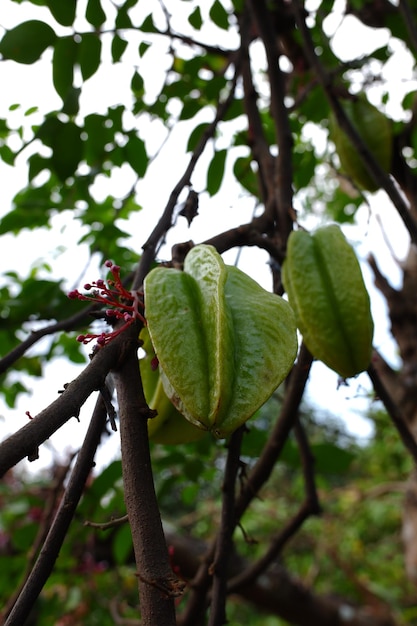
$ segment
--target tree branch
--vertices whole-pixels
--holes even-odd
[[[65,387],[64,391],[60,394],[58,398],[31,420],[23,427],[0,444],[0,478],[8,470],[25,457],[32,455],[34,449],[38,447],[72,417],[78,417],[82,405],[93,392],[102,388],[109,370],[114,367],[123,351],[122,347],[125,341],[125,333],[122,333],[106,346],[97,351],[94,357],[80,375]]]
[[[159,243],[165,236],[172,226],[172,218],[174,210],[177,204],[179,195],[184,187],[191,184],[191,175],[208,142],[214,135],[218,124],[223,118],[228,109],[234,100],[236,84],[240,73],[240,59],[238,57],[235,65],[235,73],[232,80],[228,96],[218,104],[215,116],[211,124],[207,127],[192,154],[189,162],[183,174],[171,192],[168,202],[158,223],[143,246],[143,253],[138,267],[136,273],[132,288],[139,289],[154,260]]]
[[[273,182],[276,196],[277,219],[277,232],[275,233],[281,247],[285,249],[288,236],[292,229],[293,197],[292,184],[293,180],[292,171],[292,152],[293,142],[288,113],[285,103],[285,82],[279,63],[281,54],[278,48],[277,39],[270,13],[264,0],[250,0],[249,6],[255,18],[260,35],[264,44],[268,65],[268,72],[271,100],[271,112],[274,123],[277,144],[279,150]]]
[[[290,375],[279,417],[264,449],[260,457],[250,473],[237,499],[236,506],[237,521],[240,519],[252,500],[258,493],[263,484],[268,480],[290,432],[296,421],[300,404],[309,375],[313,358],[303,343],[300,349],[297,361]]]
[[[332,88],[331,80],[319,60],[316,54],[310,31],[307,26],[301,10],[300,0],[292,0],[296,21],[304,42],[305,52],[318,77],[320,83],[335,115],[338,124],[347,135],[359,154],[376,184],[385,191],[396,208],[405,225],[413,242],[417,245],[417,224],[392,179],[380,166],[344,111]]]
[[[245,427],[243,426],[235,431],[231,437],[228,447],[228,452],[223,485],[223,499],[220,529],[217,538],[214,560],[209,570],[213,575],[212,598],[209,622],[209,626],[220,626],[227,623],[226,610],[228,567],[233,543],[232,538],[236,524],[235,515],[235,485],[240,466],[240,454],[242,439]]]
[[[137,353],[137,329],[130,328],[130,343],[127,347],[126,357],[114,373],[118,399],[120,426],[123,477],[126,507],[132,534],[139,586],[141,622],[142,626],[153,626],[160,624],[166,626],[176,626],[174,598],[182,594],[184,584],[176,578],[171,570],[154,487],[149,447],[147,421],[155,412],[149,409],[144,398]]]
[[[401,439],[411,455],[415,463],[417,463],[417,443],[413,437],[397,405],[393,401],[391,397],[388,393],[374,366],[371,364],[367,371],[377,395],[382,402],[399,434]]]
[[[299,626],[396,626],[396,622],[390,614],[374,614],[371,607],[358,608],[352,604],[334,597],[316,594],[306,587],[298,580],[292,577],[284,568],[276,566],[251,583],[239,589],[238,593],[240,599],[253,605],[259,610],[276,615],[292,624]],[[167,531],[167,540],[172,549],[175,565],[184,576],[191,578],[195,577],[207,548],[202,541]],[[241,557],[234,555],[230,564],[230,575],[232,579],[241,572],[248,569],[249,563]],[[184,626],[190,622],[179,617],[178,626]]]
[[[88,430],[82,447],[79,453],[66,489],[55,518],[34,566],[15,604],[6,621],[4,626],[21,626],[24,622],[52,571],[79,501],[81,497],[88,477],[93,466],[94,458],[106,421],[107,414],[101,396],[96,404]]]

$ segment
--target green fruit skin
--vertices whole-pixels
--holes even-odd
[[[366,289],[357,257],[338,226],[332,225],[317,229],[312,235],[302,230],[292,232],[288,241],[287,256],[283,266],[282,279],[291,305],[295,313],[297,324],[307,347],[314,357],[322,361],[344,378],[349,378],[367,369],[370,363],[372,350],[373,326],[369,295]]]
[[[285,378],[292,366],[297,352],[297,343],[295,319],[290,306],[281,298],[267,292],[240,270],[226,266],[218,253],[211,246],[201,245],[193,248],[186,257],[183,271],[166,268],[156,268],[149,273],[144,283],[145,309],[149,332],[159,360],[164,388],[171,401],[190,422],[220,438],[226,437],[253,415]]]
[[[392,155],[392,125],[389,119],[363,97],[355,99],[342,101],[342,106],[346,114],[360,135],[377,162],[386,173],[390,171]],[[339,126],[335,117],[332,113],[330,119],[330,125],[331,137],[335,145],[340,161],[343,170],[359,188],[373,192],[379,188],[373,179],[357,150],[343,130]]]
[[[145,352],[145,356],[139,360],[140,369],[145,398],[149,407],[157,411],[157,417],[148,420],[148,434],[151,441],[160,444],[167,444],[174,445],[193,442],[201,439],[206,433],[193,425],[183,417],[170,401],[165,393],[158,368],[152,368],[152,361],[154,357],[154,352],[147,328],[146,327],[141,330],[140,338],[143,342],[142,347]]]

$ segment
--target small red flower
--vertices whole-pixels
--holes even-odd
[[[122,283],[120,276],[120,267],[108,259],[104,264],[110,271],[112,278],[108,279],[107,283],[102,279],[85,284],[84,289],[92,293],[87,294],[82,294],[76,289],[69,292],[68,298],[99,303],[112,308],[107,308],[105,312],[107,318],[111,318],[115,322],[122,319],[125,323],[118,329],[108,333],[103,332],[99,334],[90,333],[78,335],[77,340],[86,345],[96,338],[98,347],[104,346],[137,320],[141,320],[145,324],[146,322],[140,310],[143,310],[143,294],[140,290],[132,292],[127,290]]]

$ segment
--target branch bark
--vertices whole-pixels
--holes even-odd
[[[139,588],[141,621],[142,626],[176,626],[174,599],[182,593],[183,583],[176,578],[171,569],[157,501],[154,486],[149,448],[147,420],[155,414],[148,408],[143,393],[137,353],[136,329],[132,328],[130,334],[130,343],[127,347],[126,357],[114,374],[119,407],[122,463],[126,507],[132,534]]]

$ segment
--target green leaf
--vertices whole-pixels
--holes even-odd
[[[201,123],[194,128],[189,137],[187,144],[187,151],[192,152],[196,147],[198,143],[201,139],[204,133],[210,124],[206,123]]]
[[[133,134],[129,136],[129,138],[124,150],[125,152],[127,161],[134,171],[141,177],[143,177],[146,171],[148,163],[148,158],[144,142],[137,135]]]
[[[102,43],[100,37],[94,33],[86,33],[81,36],[81,42],[79,43],[78,60],[84,82],[89,79],[98,69],[100,65],[101,51]]]
[[[146,52],[149,48],[151,44],[147,42],[142,41],[139,45],[138,52],[139,52],[139,56],[142,58]]]
[[[90,494],[95,500],[99,501],[111,491],[114,489],[114,485],[122,479],[122,470],[121,461],[117,460],[110,463],[95,479],[90,489]]]
[[[352,453],[331,443],[312,444],[312,452],[315,459],[315,470],[320,474],[339,474],[346,473],[349,469],[355,457]]]
[[[6,32],[0,43],[0,53],[4,59],[10,59],[22,64],[31,64],[39,60],[42,54],[49,46],[53,45],[56,39],[56,35],[53,29],[46,23],[36,20],[29,20]]]
[[[123,39],[116,33],[112,40],[111,51],[113,63],[116,63],[120,61],[129,43],[124,39]]]
[[[97,29],[99,29],[102,24],[106,21],[106,15],[102,8],[100,0],[89,0],[86,9],[86,17],[87,21]]]
[[[3,161],[7,164],[13,167],[15,158],[15,154],[7,144],[2,144],[4,145],[0,145],[0,156]]]
[[[29,165],[29,181],[32,181],[41,171],[45,170],[49,170],[51,166],[51,162],[50,158],[43,157],[39,153],[35,153],[28,158]]]
[[[77,0],[47,0],[47,5],[53,16],[57,22],[64,26],[71,26],[75,20],[76,12]]]
[[[77,55],[77,44],[72,36],[66,37],[58,38],[55,43],[52,63],[53,71],[53,82],[55,89],[64,102],[73,86],[73,70]]]
[[[51,160],[51,165],[58,177],[63,182],[74,174],[83,155],[83,143],[81,139],[81,133],[79,128],[75,123],[71,122],[63,123],[58,120],[54,136],[52,138],[52,146],[53,154]]]
[[[210,196],[215,195],[219,190],[224,176],[225,164],[227,153],[227,149],[216,151],[212,159],[208,168],[207,175],[207,190]]]
[[[211,7],[209,13],[211,20],[220,28],[224,30],[228,30],[229,26],[229,17],[227,12],[223,5],[219,0],[215,0],[215,1]]]
[[[188,20],[191,25],[197,30],[200,30],[203,23],[200,7],[198,5],[190,15],[189,14]]]
[[[155,33],[159,32],[154,23],[152,14],[149,14],[145,19],[142,24],[139,28],[140,31],[150,33]]]
[[[190,119],[196,115],[201,110],[202,106],[200,99],[188,98],[184,101],[182,110],[179,119],[182,121]]]
[[[112,544],[113,550],[113,555],[115,560],[118,565],[122,565],[126,562],[132,551],[132,540],[130,526],[126,523],[117,530]]]
[[[258,180],[256,175],[252,168],[252,156],[250,155],[246,157],[238,157],[235,162],[233,167],[233,171],[236,178],[243,187],[250,193],[256,197],[259,197],[259,191]]]

